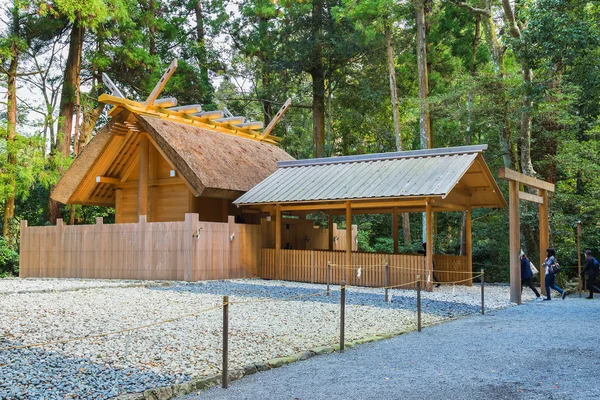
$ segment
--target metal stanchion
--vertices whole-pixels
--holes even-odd
[[[228,296],[223,296],[223,336],[222,369],[222,388],[227,389],[228,387],[228,324],[228,314],[229,300]]]
[[[415,276],[417,280],[416,284],[417,292],[417,316],[418,328],[418,332],[422,332],[421,311],[421,279],[420,275]]]
[[[340,352],[343,353],[344,351],[345,343],[344,339],[345,327],[345,292],[346,288],[345,285],[345,281],[341,281],[341,298],[340,303],[341,307],[340,322]]]

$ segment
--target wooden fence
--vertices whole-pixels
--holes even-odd
[[[196,281],[200,280],[256,277],[260,263],[261,234],[259,225],[236,224],[231,216],[228,223],[200,222],[197,214],[186,214],[184,222],[146,222],[143,216],[139,223],[103,224],[102,218],[98,218],[96,225],[82,225],[66,226],[59,220],[56,226],[28,227],[25,220],[21,224],[20,277],[95,278],[114,279],[169,280]]]
[[[389,254],[375,253],[352,253],[352,267],[345,266],[345,252],[339,251],[291,250],[281,250],[281,258],[280,271],[276,270],[275,255],[275,249],[262,248],[262,262],[258,273],[262,278],[315,283],[327,283],[327,265],[329,261],[332,265],[330,271],[330,284],[339,284],[342,280],[351,285],[373,287],[382,287],[386,285],[385,268],[386,260],[389,264],[389,286],[409,284],[402,288],[415,288],[410,283],[416,281],[416,275],[420,275],[423,280],[427,280],[427,273],[425,269],[425,258],[421,255]],[[436,276],[443,282],[456,281],[462,280],[470,276],[466,272],[467,264],[465,256],[434,255],[434,266],[441,271],[448,267],[450,272],[436,272]],[[471,285],[471,280],[461,283]],[[360,278],[357,274],[360,267]]]

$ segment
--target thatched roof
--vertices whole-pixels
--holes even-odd
[[[110,183],[96,183],[95,176],[105,176],[121,178],[128,158],[133,160],[139,139],[140,132],[146,132],[169,162],[175,166],[181,177],[196,196],[217,197],[234,199],[260,182],[277,169],[277,162],[294,159],[283,150],[273,144],[245,137],[213,130],[207,125],[198,126],[170,121],[166,118],[158,118],[151,116],[143,116],[123,111],[98,132],[73,163],[52,192],[52,198],[62,203],[110,205],[114,204],[114,189]]]

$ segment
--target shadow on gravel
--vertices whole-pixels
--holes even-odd
[[[189,376],[185,374],[166,374],[132,368],[121,368],[84,358],[66,356],[56,352],[34,349],[19,349],[0,351],[0,399],[67,399],[74,398],[97,399],[107,399],[120,394],[142,392],[147,389],[169,385],[190,380]],[[0,340],[0,347],[16,346],[20,343]]]
[[[322,289],[299,287],[292,287],[242,283],[227,281],[208,281],[206,282],[177,284],[173,286],[150,287],[150,290],[183,292],[190,293],[257,298],[287,299],[300,296],[312,296],[300,298],[293,301],[331,303],[339,304],[340,300],[339,286],[332,286],[331,297],[324,295],[325,284]],[[390,309],[416,311],[416,297],[402,295],[402,290],[391,290],[392,296],[392,303],[384,303],[383,288],[380,293],[370,293],[354,292],[350,287],[346,293],[346,305],[359,305]],[[424,313],[447,317],[452,317],[479,312],[480,307],[458,302],[442,301],[422,298],[422,309]]]

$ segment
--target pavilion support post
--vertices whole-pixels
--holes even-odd
[[[345,281],[350,285],[349,277],[351,276],[352,258],[352,214],[351,203],[350,201],[346,201],[346,253],[346,268]]]
[[[328,250],[331,251],[333,250],[333,213],[330,211],[328,214]]]
[[[467,209],[465,215],[466,216],[465,221],[465,226],[466,246],[465,251],[467,262],[467,272],[473,272],[472,255],[472,222],[471,203],[471,199],[469,196],[467,199]]]
[[[281,205],[277,203],[275,210],[275,266],[277,279],[282,279],[281,262],[281,223],[282,225],[281,216]]]
[[[511,180],[509,183],[509,215],[510,243],[509,247],[510,261],[510,301],[517,304],[521,304],[521,280],[520,261],[519,257],[520,253],[520,226],[519,203],[519,182],[515,180]]]
[[[148,207],[148,183],[149,161],[149,142],[148,137],[144,134],[140,134],[139,153],[139,166],[138,189],[138,218],[143,215],[147,215]]]
[[[543,203],[539,205],[539,229],[540,237],[539,239],[540,247],[539,251],[540,255],[540,262],[539,267],[540,275],[540,288],[543,295],[547,295],[545,288],[545,274],[542,266],[544,262],[546,254],[546,250],[549,246],[549,227],[548,204],[548,195],[546,190],[539,189],[539,196],[543,198]]]
[[[433,238],[432,221],[433,217],[431,199],[427,197],[426,201],[425,224],[425,240],[426,246],[425,253],[425,270],[427,274],[426,287],[428,291],[433,291],[433,285],[432,283],[433,279]]]
[[[393,253],[396,254],[398,253],[398,222],[398,211],[396,207],[393,208],[392,221],[392,226],[393,248]]]

